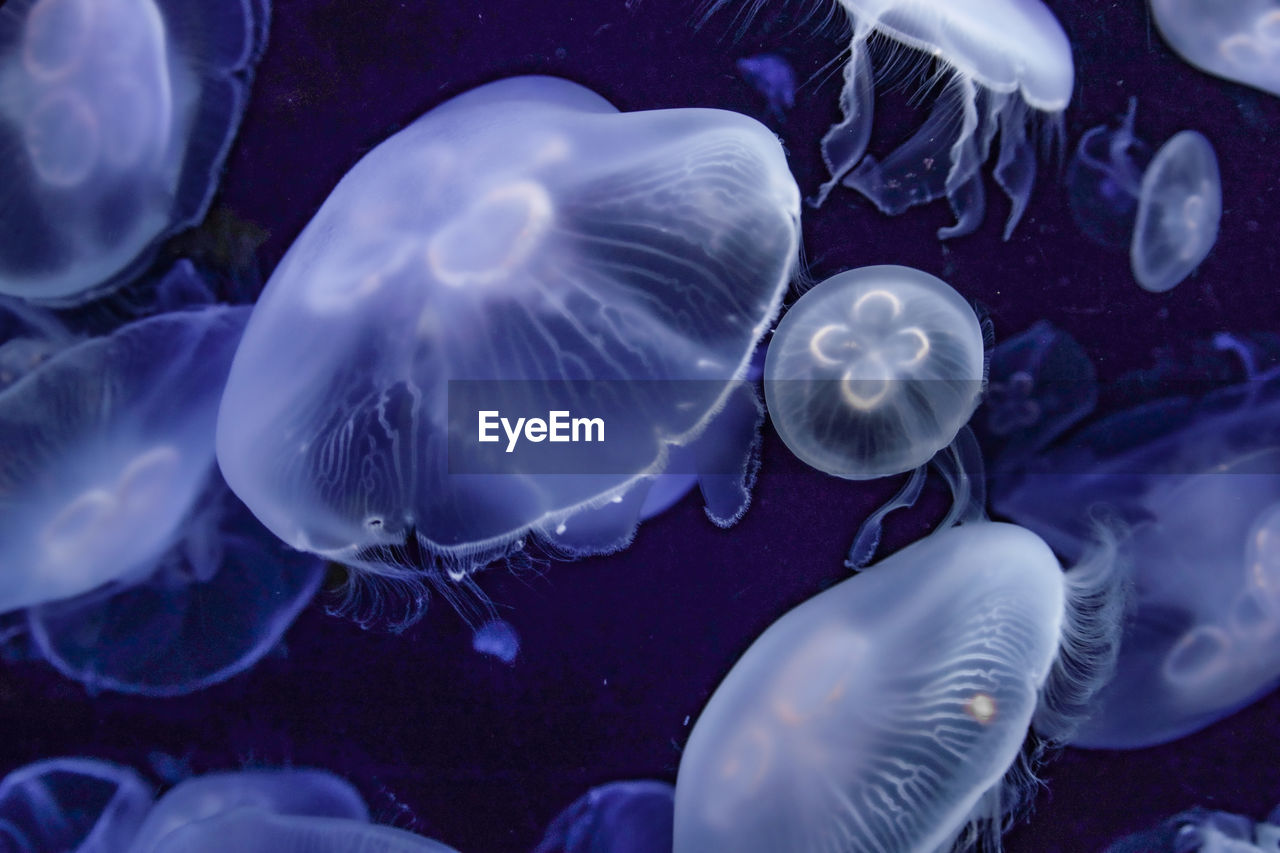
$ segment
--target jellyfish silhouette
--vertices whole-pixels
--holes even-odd
[[[1164,292],[1176,286],[1206,258],[1216,241],[1222,209],[1221,182],[1216,156],[1210,143],[1196,131],[1182,131],[1171,138],[1151,157],[1145,144],[1133,134],[1137,99],[1130,99],[1128,111],[1119,128],[1095,127],[1083,134],[1066,175],[1071,214],[1086,236],[1105,247],[1129,246],[1132,274],[1143,288],[1152,292]]]
[[[1266,853],[1280,849],[1280,808],[1274,809],[1266,821],[1257,822],[1240,815],[1196,807],[1170,817],[1157,826],[1122,838],[1108,846],[1103,853],[1189,853],[1194,850],[1206,853]]]
[[[914,472],[898,495],[867,520],[851,548],[849,563],[854,568],[868,563],[879,541],[881,519],[891,510],[914,503],[923,485],[925,464],[935,459],[955,498],[944,526],[978,517],[983,510],[981,459],[971,435],[962,431],[979,402],[985,380],[985,334],[971,306],[946,283],[922,271],[900,266],[871,266],[845,272],[824,281],[804,294],[782,318],[769,346],[765,364],[764,391],[771,421],[786,445],[807,464],[840,478],[860,480]]]
[[[822,139],[822,154],[831,176],[810,202],[819,206],[838,183],[857,190],[889,216],[946,196],[958,220],[955,225],[938,230],[942,239],[966,235],[980,226],[986,208],[981,170],[998,135],[998,151],[993,176],[1012,203],[1004,238],[1010,237],[1029,200],[1037,170],[1033,126],[1043,123],[1056,132],[1074,86],[1074,68],[1067,38],[1058,22],[1040,0],[838,0],[850,20],[852,35],[840,103],[844,117]],[[881,161],[865,154],[872,135],[875,81],[870,49],[876,35],[920,54],[923,61],[936,63],[947,81],[926,122],[907,141]],[[763,0],[751,0],[748,16],[759,10]],[[714,0],[711,11],[730,5],[729,0]]]
[[[625,781],[605,784],[592,789],[555,816],[534,853],[671,853],[673,841],[674,788],[668,783],[652,781]]]
[[[278,266],[259,299],[231,371],[218,422],[218,460],[229,485],[265,525],[292,546],[394,578],[455,581],[534,542],[566,557],[617,550],[631,540],[652,478],[664,473],[673,448],[688,448],[705,493],[738,503],[714,514],[729,524],[744,507],[760,410],[743,388],[752,352],[775,315],[797,258],[799,194],[776,138],[751,118],[714,110],[675,110],[622,114],[593,92],[562,80],[532,77],[491,83],[438,107],[372,151],[345,176]],[[572,412],[576,426],[557,435],[556,417]],[[712,431],[708,424],[735,411],[732,423]]]
[[[107,335],[66,347],[0,392],[0,426],[8,451],[0,463],[0,613],[26,609],[26,633],[38,654],[64,673],[92,687],[158,695],[188,692],[239,672],[263,656],[317,589],[323,567],[312,557],[285,551],[227,491],[214,466],[214,431],[218,401],[249,309],[208,306],[137,321]]]
[[[1000,831],[1030,799],[1043,745],[1067,738],[1094,691],[1108,677],[1123,602],[1114,550],[1106,548],[1065,574],[1047,545],[1028,530],[1010,525],[985,522],[939,531],[793,609],[768,628],[743,655],[716,690],[694,726],[680,762],[676,787],[674,851],[932,851],[984,840],[998,851]]]
[[[1170,741],[1203,728],[1273,689],[1280,681],[1280,596],[1280,429],[1280,372],[1273,370],[1197,398],[1188,393],[1149,402],[1098,421],[1016,469],[999,469],[992,487],[994,510],[1038,532],[1067,560],[1089,548],[1092,519],[1110,517],[1126,531],[1119,544],[1134,590],[1133,608],[1126,619],[1115,680],[1098,694],[1096,707],[1073,741],[1080,747],[1136,748]]]
[[[7,203],[0,209],[0,292],[38,301],[64,304],[84,301],[126,282],[148,262],[159,240],[202,219],[245,106],[253,69],[265,43],[268,15],[266,0],[11,0],[0,15],[0,135],[7,151],[3,175]]]
[[[1151,0],[1150,5],[1157,28],[1167,43],[1188,63],[1210,74],[1257,88],[1275,95],[1280,95],[1280,10],[1272,0],[1242,0],[1232,3],[1219,3],[1212,0]]]
[[[69,853],[118,853],[125,850],[152,805],[151,790],[133,770],[107,762],[86,758],[56,758],[41,761],[19,768],[0,780],[0,849],[19,851],[65,851]]]

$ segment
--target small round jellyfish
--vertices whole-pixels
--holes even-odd
[[[1280,7],[1272,0],[1236,0],[1228,3],[1217,0],[1149,0],[1156,25],[1164,39],[1185,61],[1211,74],[1248,85],[1280,96]]]
[[[984,381],[984,335],[977,317],[967,302],[943,281],[916,269],[888,265],[859,268],[827,279],[803,295],[783,317],[770,344],[766,358],[764,386],[768,413],[781,438],[798,457],[819,470],[848,479],[870,479],[902,473],[919,467],[952,442],[978,405]]]
[[[981,522],[934,533],[783,615],[756,640],[717,688],[695,725],[680,762],[676,788],[674,853],[728,850],[744,853],[801,850],[852,851],[944,851],[959,839],[996,841],[1003,826],[1030,797],[1040,747],[1026,745],[1030,727],[1043,742],[1061,742],[1109,671],[1121,607],[1115,563],[1106,552],[1064,574],[1048,545],[1024,528]]]
[[[1007,240],[1026,208],[1036,175],[1035,143],[1028,131],[1039,120],[1057,129],[1074,87],[1074,69],[1069,43],[1059,23],[1040,0],[838,0],[852,22],[852,37],[840,103],[844,118],[822,138],[822,152],[831,176],[813,201],[820,205],[835,185],[842,182],[870,199],[883,212],[892,216],[946,195],[957,218],[956,224],[939,230],[939,238],[958,237],[976,230],[985,215],[985,195],[980,168],[989,157],[994,139],[999,138],[994,177],[1012,204],[1004,235]],[[877,35],[916,51],[945,70],[949,79],[929,118],[913,136],[881,162],[865,155],[872,131],[875,87],[869,45]],[[730,0],[718,0],[712,7],[726,5]],[[763,0],[753,0],[753,12]]]
[[[84,301],[127,281],[150,258],[161,239],[198,221],[205,214],[244,107],[255,64],[265,42],[268,12],[263,0],[11,0],[0,18],[0,135],[7,153],[0,176],[6,198],[0,213],[0,292],[38,301],[65,304]]]
[[[1128,244],[1133,275],[1142,288],[1155,293],[1170,290],[1190,274],[1208,255],[1216,241],[1222,210],[1221,180],[1216,155],[1207,138],[1194,131],[1183,131],[1170,138],[1151,158],[1145,144],[1133,134],[1137,100],[1131,98],[1127,114],[1118,128],[1095,127],[1083,134],[1066,175],[1072,216],[1086,235],[1103,246],[1117,247]]]
[[[268,527],[290,545],[383,574],[463,577],[525,546],[526,536],[568,556],[617,550],[633,536],[648,487],[675,447],[693,447],[699,474],[736,479],[738,506],[723,515],[731,522],[744,506],[759,407],[733,404],[753,351],[775,316],[798,256],[799,194],[777,139],[758,122],[731,112],[694,109],[621,114],[597,94],[565,80],[530,77],[494,82],[437,107],[369,153],[345,176],[286,255],[263,291],[233,365],[218,420],[218,460],[230,486]],[[546,421],[556,409],[599,421],[603,442],[561,442]],[[706,446],[711,421],[733,408],[753,429],[732,428]],[[608,464],[583,473],[582,460],[595,450]]]
[[[674,789],[670,784],[654,781],[626,781],[609,783],[592,789],[561,811],[553,820],[533,853],[672,853]]]
[[[519,654],[520,640],[515,628],[506,620],[494,619],[486,622],[477,628],[473,636],[472,646],[474,651],[493,657],[509,665],[514,663]]]

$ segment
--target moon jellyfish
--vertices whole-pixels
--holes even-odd
[[[1273,370],[1243,384],[1216,391],[1198,400],[1182,395],[1154,401],[1096,422],[1061,447],[1051,448],[1016,471],[1001,471],[992,489],[995,510],[1037,532],[1068,560],[1089,548],[1091,519],[1108,516],[1126,529],[1118,547],[1131,567],[1134,602],[1125,624],[1115,680],[1099,693],[1096,707],[1073,741],[1080,747],[1137,748],[1166,742],[1197,731],[1280,685],[1280,435],[1280,374]]]
[[[621,114],[591,91],[562,80],[530,76],[491,83],[439,106],[365,156],[342,180],[286,255],[263,291],[233,364],[218,422],[218,458],[229,485],[267,527],[292,546],[391,577],[464,580],[470,572],[534,543],[566,557],[613,551],[629,543],[652,479],[665,472],[673,448],[689,447],[704,493],[731,495],[739,503],[719,514],[729,524],[744,507],[759,409],[748,405],[722,436],[709,441],[711,420],[736,405],[753,351],[775,315],[797,259],[799,196],[777,139],[759,123],[735,113],[696,109]]]
[[[68,346],[0,392],[0,432],[9,451],[0,464],[0,613],[26,609],[25,624],[36,654],[88,687],[161,695],[189,692],[243,670],[271,647],[318,587],[323,567],[313,557],[287,552],[228,494],[214,467],[214,432],[218,402],[249,308],[208,307],[136,321],[107,336]]]
[[[314,770],[276,770],[212,774],[183,782],[157,801],[126,853],[217,853],[231,849],[243,853],[278,853],[282,851],[305,851],[309,853],[344,853],[355,850],[377,850],[389,853],[457,853],[450,847],[399,829],[370,824],[367,808],[353,787],[333,774]]]
[[[1157,28],[1164,39],[1186,62],[1210,74],[1251,86],[1280,96],[1280,9],[1273,0],[1238,0],[1229,4],[1210,0],[1151,0],[1150,4]]]
[[[1240,853],[1266,853],[1280,849],[1280,808],[1274,809],[1266,821],[1258,823],[1239,815],[1196,807],[1172,816],[1158,826],[1120,839],[1109,846],[1104,853]]]
[[[786,59],[776,54],[761,54],[755,56],[745,57],[736,61],[735,66],[739,73],[764,97],[771,112],[777,120],[782,120],[787,110],[794,108],[796,83],[794,71]]]
[[[673,841],[674,788],[667,783],[654,781],[627,781],[609,783],[592,789],[572,803],[556,816],[533,853],[671,853]]]
[[[118,853],[126,848],[151,805],[151,791],[133,770],[106,762],[85,758],[56,758],[37,762],[17,769],[0,780],[0,849],[25,853],[29,851],[65,851],[69,853]]]
[[[4,204],[0,208],[0,292],[51,303],[81,302],[125,282],[147,263],[159,240],[203,218],[244,107],[255,64],[265,42],[268,15],[265,0],[10,0],[0,18],[0,137],[5,140]]]
[[[473,650],[495,658],[509,665],[514,663],[519,653],[520,645],[519,637],[513,626],[505,620],[495,619],[486,622],[477,628],[473,636]]]
[[[716,690],[693,728],[679,766],[675,808],[675,853],[721,850],[934,851],[983,840],[999,850],[999,834],[1031,796],[1041,749],[1068,736],[1094,690],[1108,677],[1121,606],[1114,553],[1106,549],[1065,574],[1045,542],[1023,528],[987,522],[937,532],[804,603],[775,621],[750,647]]]
[[[923,466],[949,446],[953,450],[937,460],[956,498],[946,526],[982,507],[982,500],[971,501],[970,488],[980,487],[980,457],[969,433],[957,439],[979,402],[985,379],[985,334],[970,304],[944,282],[922,271],[900,266],[871,266],[845,272],[826,280],[804,294],[783,317],[770,344],[765,362],[764,391],[771,421],[787,447],[809,465],[839,478],[864,480],[916,471],[897,498],[875,515],[859,535],[850,556],[851,566],[866,564],[879,541],[879,521],[888,510],[913,503],[923,485]]]
[[[1004,235],[1007,240],[1025,210],[1035,180],[1036,156],[1032,129],[1039,123],[1057,129],[1075,83],[1069,41],[1058,22],[1040,0],[838,0],[851,21],[852,36],[840,102],[844,118],[824,135],[821,152],[831,175],[813,201],[820,205],[839,182],[860,192],[886,214],[893,215],[946,196],[958,220],[937,233],[944,239],[972,233],[984,218],[985,198],[981,170],[998,135],[998,151],[993,176],[1012,204]],[[876,35],[919,53],[923,61],[936,63],[947,81],[927,120],[907,141],[880,162],[866,153],[872,130],[875,86],[870,49]]]
[[[1137,99],[1130,99],[1128,112],[1117,130],[1100,125],[1083,134],[1066,175],[1072,216],[1083,232],[1098,244],[1112,247],[1129,246],[1133,276],[1144,289],[1153,292],[1165,292],[1178,284],[1206,258],[1216,241],[1222,209],[1221,182],[1216,156],[1210,143],[1199,133],[1185,130],[1172,137],[1151,158],[1145,144],[1133,134]]]

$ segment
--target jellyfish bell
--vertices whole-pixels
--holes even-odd
[[[1046,742],[1059,742],[1070,733],[1088,699],[1108,675],[1120,613],[1109,597],[1119,590],[1113,551],[1108,549],[1064,574],[1046,543],[1025,529],[1006,524],[978,523],[936,532],[786,613],[756,640],[717,688],[695,725],[681,759],[676,786],[675,851],[820,849],[827,850],[943,850],[959,839],[996,838],[1015,810],[1029,799],[1038,749],[1024,750],[1030,728]]]
[[[152,793],[144,781],[131,769],[96,759],[67,757],[42,760],[19,768],[0,779],[0,849],[19,851],[67,851],[71,853],[108,853],[125,850],[152,805]]]
[[[915,472],[897,497],[870,518],[855,541],[849,562],[860,566],[869,560],[879,539],[879,521],[887,511],[913,503],[923,485],[923,466],[934,459],[954,492],[953,508],[944,525],[981,511],[982,500],[969,492],[980,485],[981,458],[970,435],[962,432],[980,400],[985,381],[987,337],[972,307],[942,280],[916,269],[888,265],[859,268],[833,276],[806,292],[782,318],[768,347],[763,386],[770,419],[787,447],[809,465],[834,476],[858,480]]]
[[[620,114],[601,97],[575,84],[549,78],[518,78],[489,84],[438,107],[373,150],[340,182],[268,281],[236,358],[219,416],[217,457],[230,486],[271,530],[292,546],[392,577],[463,576],[536,540],[570,556],[616,550],[630,541],[653,479],[667,471],[672,448],[690,447],[703,490],[727,503],[717,514],[731,521],[741,509],[752,463],[757,408],[734,402],[756,345],[775,316],[798,255],[799,195],[776,137],[746,116],[714,110],[674,110]],[[546,430],[552,409],[600,421],[603,441],[557,442]],[[699,444],[728,410],[738,411],[723,440]]]
[[[1211,0],[1151,0],[1150,4],[1156,26],[1164,40],[1187,62],[1211,74],[1256,88],[1280,96],[1280,11],[1272,0],[1242,0],[1232,3],[1218,3]]]
[[[1157,152],[1143,177],[1131,248],[1131,265],[1135,278],[1144,289],[1153,292],[1167,291],[1182,281],[1207,257],[1216,241],[1222,210],[1221,182],[1216,154],[1206,137],[1194,131],[1181,131],[1166,142]]]
[[[0,226],[9,238],[0,245],[0,292],[52,305],[84,302],[124,283],[148,264],[159,241],[203,218],[246,102],[246,93],[265,40],[268,14],[265,0],[179,2],[175,0],[12,0],[0,22],[0,132],[15,155],[6,159],[3,174],[6,202],[0,209]]]
[[[1026,208],[1036,173],[1035,125],[1041,124],[1056,132],[1074,87],[1074,69],[1069,43],[1059,23],[1039,0],[838,0],[850,20],[852,36],[840,100],[843,117],[822,139],[822,153],[831,176],[811,202],[820,205],[838,183],[860,192],[888,215],[946,196],[957,218],[956,224],[939,230],[940,239],[967,235],[979,226],[986,210],[981,168],[997,145],[994,177],[1012,204],[1004,235],[1007,240]],[[912,137],[881,161],[866,155],[873,124],[875,83],[870,48],[876,36],[913,50],[946,70],[947,84],[926,121]],[[710,3],[712,10],[729,4],[726,0]],[[750,15],[763,4],[753,2]]]
[[[675,789],[669,783],[654,781],[622,781],[609,783],[593,788],[564,809],[553,819],[533,853],[592,853],[596,851],[610,851],[614,853],[669,853],[672,849],[672,822]]]

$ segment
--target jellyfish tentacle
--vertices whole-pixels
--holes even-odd
[[[871,563],[877,551],[883,531],[883,519],[894,510],[913,507],[922,492],[926,479],[926,468],[922,466],[913,470],[904,484],[891,498],[879,507],[864,520],[858,530],[845,562],[845,567],[855,572],[861,570]]]
[[[843,120],[832,126],[824,136],[821,145],[823,159],[831,176],[807,202],[814,208],[822,206],[831,191],[863,158],[870,139],[874,113],[874,75],[871,65],[867,41],[871,31],[869,26],[858,20],[850,47],[851,57],[844,70],[844,83],[840,98]]]

